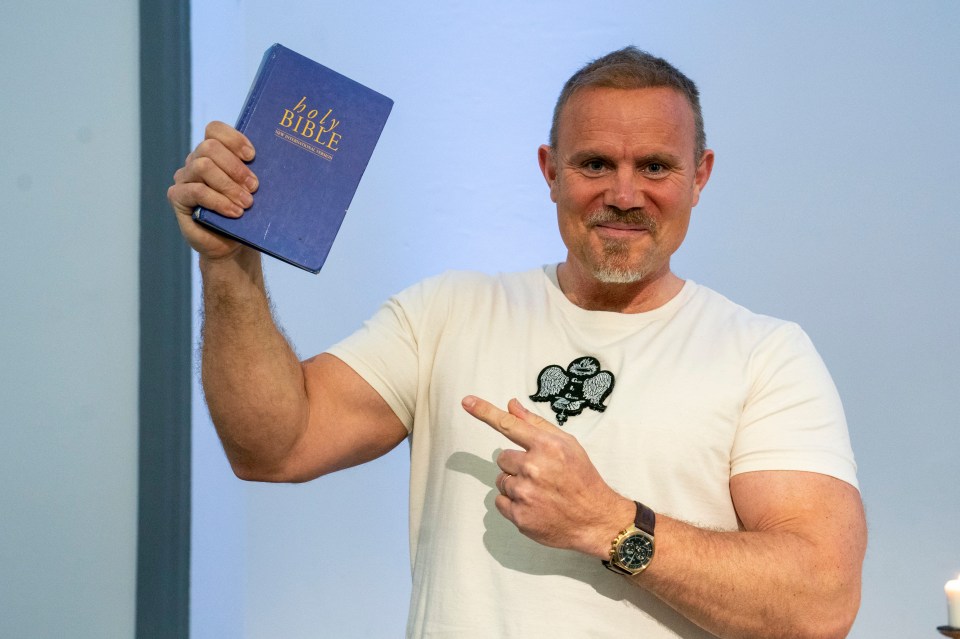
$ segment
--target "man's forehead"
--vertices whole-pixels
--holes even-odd
[[[668,130],[689,138],[692,146],[696,127],[693,109],[683,94],[672,87],[656,87],[629,89],[598,87],[585,87],[576,91],[564,106],[558,118],[558,146],[572,142],[571,135],[578,139],[584,135],[601,134],[609,127],[610,133],[619,132],[640,135],[651,129],[661,132]]]
[[[601,108],[609,109],[616,107],[625,112],[660,114],[669,112],[679,119],[687,120],[694,125],[694,112],[686,97],[679,91],[671,87],[651,87],[626,89],[605,87],[583,87],[572,94],[560,113],[560,121],[572,114],[581,115],[581,112]]]

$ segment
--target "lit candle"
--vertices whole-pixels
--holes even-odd
[[[960,628],[960,577],[957,579],[949,581],[945,584],[945,592],[947,597],[948,611],[948,625],[953,628]]]

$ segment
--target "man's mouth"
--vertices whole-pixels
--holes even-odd
[[[593,231],[602,241],[621,242],[632,242],[653,235],[652,231],[647,225],[641,224],[635,224],[618,221],[611,221],[609,222],[603,222],[593,225]]]
[[[613,233],[624,234],[643,232],[654,233],[656,228],[656,221],[640,209],[632,209],[625,211],[609,208],[603,208],[588,216],[587,223],[589,227],[598,227]]]
[[[645,225],[639,224],[631,224],[619,222],[603,222],[595,225],[595,226],[616,231],[625,231],[638,232],[647,231],[651,230]]]

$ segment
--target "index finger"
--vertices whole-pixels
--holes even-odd
[[[529,450],[541,432],[542,426],[535,424],[529,416],[536,419],[540,417],[524,409],[516,399],[512,399],[509,405],[510,411],[503,411],[485,400],[471,395],[464,398],[462,404],[465,410],[474,417],[487,424],[524,449]]]

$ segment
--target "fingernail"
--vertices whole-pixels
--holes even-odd
[[[464,397],[462,401],[462,405],[466,408],[470,409],[474,407],[476,403],[476,397],[471,395],[467,395],[469,396]]]
[[[255,154],[254,149],[250,146],[244,146],[241,150],[241,156],[245,161],[249,161],[253,159]]]
[[[258,186],[258,180],[252,175],[247,177],[244,183],[248,191],[253,192],[257,190]]]

